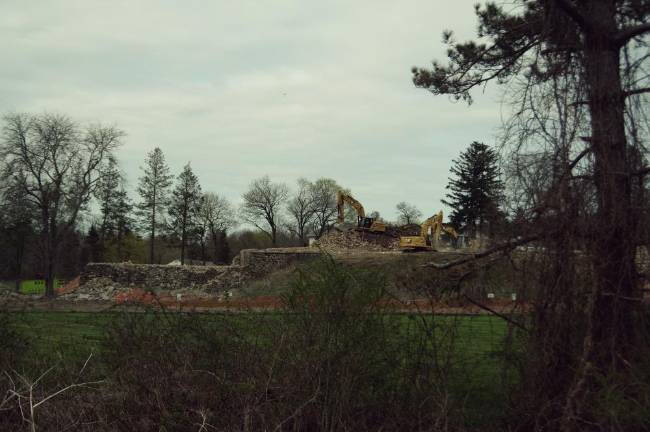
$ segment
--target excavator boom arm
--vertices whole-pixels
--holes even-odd
[[[360,202],[355,199],[351,196],[340,191],[337,191],[337,202],[338,220],[339,224],[344,222],[344,204],[346,203],[353,207],[357,213],[359,220],[365,218],[365,212],[364,208]]]
[[[432,216],[426,220],[422,223],[421,228],[420,236],[424,237],[428,236],[430,227],[432,230],[431,234],[436,235],[436,231],[439,231],[439,228],[442,224],[443,214],[441,210],[440,212]]]

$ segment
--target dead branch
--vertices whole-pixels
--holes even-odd
[[[442,264],[431,262],[423,265],[420,267],[431,267],[442,270],[447,269],[471,262],[490,256],[496,253],[509,251],[517,247],[531,242],[540,239],[542,235],[537,234],[511,240],[481,252],[475,253],[465,257]]]
[[[621,30],[614,36],[614,40],[617,46],[622,46],[626,44],[629,40],[635,37],[640,36],[650,31],[650,23],[644,23],[638,25],[625,28]]]
[[[626,91],[623,94],[624,97],[627,97],[640,94],[649,93],[650,93],[650,87],[647,87],[643,88],[639,88]]]
[[[23,384],[20,388],[12,378],[10,374],[6,373],[13,387],[9,389],[0,406],[5,411],[4,405],[12,400],[16,400],[23,420],[29,425],[29,431],[36,432],[36,423],[35,418],[36,414],[36,410],[39,406],[63,393],[75,388],[86,387],[104,382],[103,380],[75,383],[66,386],[36,401],[35,391],[40,381],[52,371],[55,367],[51,367],[39,376],[36,380],[32,381],[15,371],[13,373]],[[79,375],[84,371],[93,353],[91,353],[80,370]],[[26,405],[24,410],[23,404]]]
[[[507,316],[500,313],[496,311],[491,308],[474,300],[466,294],[461,295],[468,301],[474,305],[500,318],[517,327],[522,330],[527,331],[525,332],[530,333],[530,330],[521,324],[513,320]]]

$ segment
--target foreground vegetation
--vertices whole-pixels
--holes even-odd
[[[380,302],[386,295],[384,277],[377,272],[341,266],[327,260],[297,272],[283,298],[286,310],[276,313],[205,314],[158,311],[91,313],[23,312],[3,315],[2,384],[5,397],[0,429],[20,429],[32,423],[40,430],[60,430],[68,427],[79,430],[355,430],[422,430],[461,429],[502,423],[508,404],[508,393],[516,383],[516,375],[504,374],[504,342],[510,334],[503,320],[494,317],[442,316],[394,313]],[[40,404],[43,399],[72,384],[70,388]],[[30,388],[34,415],[30,415]]]

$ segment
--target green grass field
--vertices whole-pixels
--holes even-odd
[[[507,327],[501,319],[491,316],[426,316],[414,314],[395,314],[390,317],[398,320],[397,333],[413,331],[434,331],[441,347],[452,347],[447,354],[441,356],[437,361],[448,361],[450,365],[448,381],[449,385],[465,398],[464,402],[475,414],[475,420],[478,425],[495,413],[501,412],[507,390],[502,381],[502,358],[498,355],[502,350]],[[13,325],[28,341],[27,362],[24,366],[37,368],[62,362],[69,364],[80,364],[92,353],[96,361],[101,361],[103,341],[112,322],[125,318],[127,314],[136,314],[144,319],[150,315],[139,312],[58,312],[33,311],[11,313]],[[227,321],[246,319],[243,314],[206,313],[198,315],[206,326],[218,326]],[[256,314],[256,319],[273,321],[279,319],[279,313]],[[474,423],[472,414],[467,419],[470,424]],[[245,328],[253,329],[257,327],[250,326]]]
[[[30,311],[10,313],[16,326],[30,341],[30,348],[36,352],[64,352],[71,347],[83,346],[90,350],[98,347],[104,335],[107,325],[114,320],[119,320],[122,314],[135,312],[67,312]],[[456,331],[455,337],[459,348],[467,358],[489,358],[490,354],[499,350],[506,330],[506,324],[499,318],[485,315],[459,315],[457,316],[446,316],[426,317],[427,320],[437,320],[433,325],[440,328],[453,326]],[[219,321],[229,317],[236,318],[239,314],[217,313],[205,313],[200,316],[207,321]],[[407,328],[409,322],[422,319],[418,314],[397,314]],[[277,313],[263,314],[272,319]]]

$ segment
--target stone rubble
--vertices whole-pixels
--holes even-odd
[[[397,250],[399,245],[399,238],[390,234],[378,233],[362,232],[354,230],[342,231],[333,230],[320,238],[316,243],[325,250],[335,252],[352,250],[363,251],[382,251]]]

